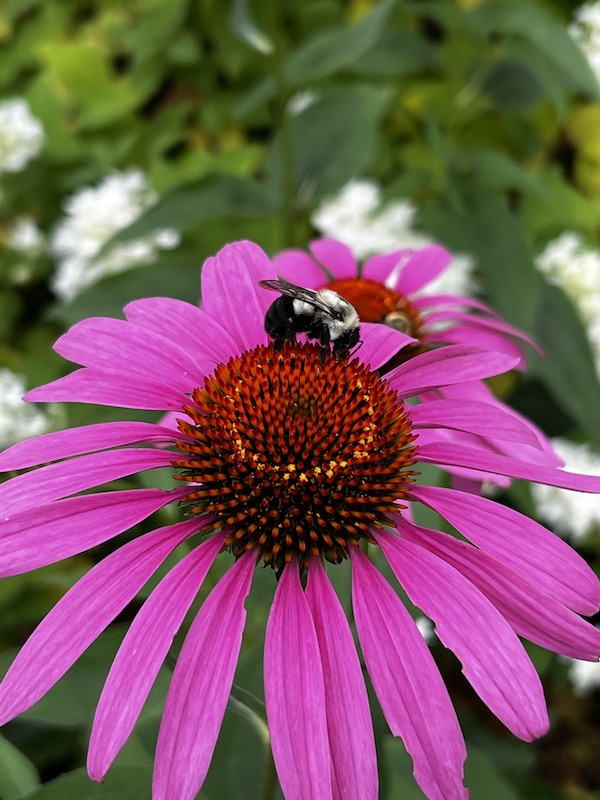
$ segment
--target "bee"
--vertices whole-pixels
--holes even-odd
[[[307,334],[307,338],[318,341],[320,345],[320,364],[324,364],[332,342],[334,356],[339,359],[347,356],[352,347],[360,343],[359,317],[354,307],[333,290],[325,289],[315,291],[298,286],[283,279],[277,280],[262,280],[258,283],[264,288],[280,292],[281,296],[272,303],[265,316],[265,331],[274,342],[275,349],[281,349],[286,341],[295,342],[297,333],[303,332]]]

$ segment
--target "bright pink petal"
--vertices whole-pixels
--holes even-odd
[[[419,460],[430,463],[479,469],[498,474],[583,492],[600,493],[600,477],[577,474],[529,463],[517,461],[515,459],[455,443],[429,443],[419,447]]]
[[[355,351],[358,358],[363,364],[370,366],[372,370],[376,370],[394,356],[403,348],[410,345],[419,344],[417,340],[387,326],[375,323],[361,323],[361,336],[364,343]]]
[[[334,800],[376,800],[378,793],[377,763],[373,730],[368,699],[364,680],[354,641],[344,612],[323,567],[318,559],[314,559],[310,567],[306,596],[313,618],[319,646],[323,671],[327,724],[331,751],[334,788]]]
[[[156,382],[139,377],[131,378],[120,374],[108,373],[84,367],[46,385],[32,389],[23,398],[30,402],[78,402],[129,408],[171,411],[180,411],[189,400],[188,396],[182,392]]]
[[[562,540],[538,523],[510,508],[482,497],[444,488],[414,485],[411,489],[411,497],[432,508],[440,514],[464,536],[480,548],[504,563],[559,602],[584,615],[593,615],[600,607],[600,582],[595,573],[582,557]]]
[[[137,326],[123,320],[103,318],[91,318],[79,322],[57,340],[53,348],[65,358],[78,364],[109,373],[124,374],[132,383],[139,376],[145,380],[150,374],[158,384],[163,383],[173,389],[188,393],[201,384],[206,376],[214,370],[214,360],[197,352],[193,356],[182,346],[151,330]]]
[[[361,274],[362,278],[372,280],[384,284],[394,291],[396,288],[401,266],[409,260],[412,256],[413,252],[407,249],[399,249],[388,253],[376,255],[370,258],[364,263]]]
[[[159,443],[164,444],[173,442],[173,430],[146,422],[114,422],[89,425],[46,434],[18,443],[0,454],[0,471],[17,470],[85,453],[133,444],[144,443]]]
[[[418,355],[397,367],[386,375],[386,380],[404,396],[412,396],[441,386],[483,379],[509,370],[515,366],[516,360],[504,354],[493,352],[489,353],[475,347],[457,345],[443,348]]]
[[[23,511],[28,508],[37,507],[120,478],[146,470],[171,466],[173,461],[177,456],[172,452],[150,449],[130,449],[97,453],[50,465],[18,476],[0,485],[0,506],[5,514]]]
[[[454,567],[483,592],[508,622],[517,634],[545,648],[570,657],[594,661],[600,657],[600,631],[513,571],[498,560],[469,544],[434,530],[398,522],[404,536],[433,553]]]
[[[358,267],[357,262],[352,252],[348,246],[337,240],[330,238],[323,238],[314,240],[309,243],[309,249],[315,258],[330,271],[334,279],[353,278],[358,277]]]
[[[385,531],[379,531],[376,537],[394,573],[413,603],[435,622],[436,634],[445,646],[454,652],[462,664],[464,674],[480,697],[497,717],[517,736],[527,742],[548,732],[549,723],[544,695],[540,679],[522,645],[510,626],[486,597],[459,572],[439,558],[421,547]]]
[[[428,647],[409,614],[392,588],[359,549],[352,549],[353,584],[353,604],[359,638],[371,680],[392,733],[401,737],[413,761],[415,779],[429,800],[466,800],[468,794],[463,784],[463,767],[466,756],[466,750],[458,721],[445,686]]]
[[[287,800],[332,800],[331,757],[326,720],[324,680],[318,641],[310,609],[300,583],[297,564],[293,562],[285,567],[278,585],[266,628],[264,674],[266,711],[271,735],[273,755],[283,794]]]
[[[184,347],[188,354],[205,362],[207,355],[217,363],[225,362],[240,352],[234,341],[218,321],[201,309],[183,301],[170,298],[157,297],[133,301],[124,308],[125,315],[130,322],[146,330],[151,330]]]
[[[276,278],[275,270],[265,253],[254,242],[242,241],[227,245],[219,251],[216,256],[208,259],[202,268],[202,304],[207,313],[215,319],[225,328],[240,350],[250,349],[267,341],[264,329],[264,315],[276,296],[259,286],[259,280]]]
[[[452,255],[440,245],[430,245],[415,252],[403,268],[400,274],[396,289],[406,297],[418,291],[441,274],[451,263]]]
[[[115,657],[98,703],[91,733],[87,764],[90,778],[101,781],[133,729],[152,686],[172,644],[173,640],[217,555],[223,544],[224,534],[219,534],[203,542],[176,565],[161,581],[148,598],[134,619]]]
[[[516,359],[515,369],[523,370],[526,366],[526,360],[522,348],[508,337],[493,331],[488,331],[479,327],[472,327],[462,326],[448,328],[431,333],[426,330],[424,338],[427,344],[435,346],[440,344],[447,345],[476,345],[482,350],[499,352],[504,353]]]
[[[429,308],[440,308],[444,306],[473,308],[499,320],[503,317],[491,306],[474,298],[459,295],[445,294],[437,294],[435,295],[424,295],[417,298],[413,298],[411,301],[418,309],[423,310]]]
[[[295,284],[306,288],[317,289],[322,288],[330,279],[321,267],[313,258],[303,251],[291,249],[282,251],[272,258],[272,262],[277,274]]]
[[[427,323],[436,322],[457,321],[472,331],[474,337],[477,337],[481,331],[494,332],[499,335],[499,340],[505,339],[509,337],[513,337],[527,343],[541,355],[542,352],[536,342],[525,332],[520,329],[510,325],[502,319],[486,317],[479,315],[470,314],[466,312],[447,309],[431,313],[426,318]]]
[[[460,400],[437,400],[420,404],[410,409],[410,418],[413,426],[419,428],[440,427],[463,431],[496,439],[527,443],[534,447],[539,447],[537,438],[528,426],[499,406],[476,401]]]
[[[153,800],[194,800],[200,789],[208,770],[230,693],[239,654],[246,615],[244,604],[249,591],[256,560],[255,553],[246,553],[233,564],[208,596],[191,626],[181,650],[168,692],[158,738],[153,783]]]
[[[89,646],[134,597],[167,556],[178,544],[198,529],[197,520],[189,520],[181,523],[156,530],[128,543],[95,566],[68,591],[38,626],[18,654],[0,686],[0,724],[4,724],[37,702],[60,678]]]
[[[155,489],[138,489],[87,495],[56,501],[48,505],[5,516],[0,523],[0,577],[21,574],[58,561],[82,552],[106,541],[145,519],[160,508],[179,499],[187,490],[179,490],[168,492]]]

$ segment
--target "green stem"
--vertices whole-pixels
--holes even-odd
[[[270,745],[269,746],[265,757],[265,761],[259,796],[259,800],[274,800],[278,785],[277,775]]]

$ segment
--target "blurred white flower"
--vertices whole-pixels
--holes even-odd
[[[598,80],[600,80],[600,2],[585,3],[576,10],[574,20],[569,27],[569,32],[571,36],[578,44],[586,56],[588,61]]]
[[[297,92],[289,98],[287,109],[290,115],[295,116],[300,114],[319,100],[320,94],[310,89],[304,89]]]
[[[29,217],[22,217],[13,222],[9,230],[6,244],[13,250],[33,258],[44,250],[46,243],[45,237],[38,227],[33,219]]]
[[[579,695],[585,695],[597,689],[600,689],[600,662],[592,662],[570,659],[571,665],[569,672],[569,676],[575,693]]]
[[[432,644],[436,638],[433,623],[430,619],[424,616],[420,616],[415,621],[416,626],[423,637],[428,644]]]
[[[4,449],[22,440],[44,433],[49,427],[48,417],[34,406],[21,400],[26,389],[23,378],[8,368],[0,368],[0,449]]]
[[[600,525],[600,504],[596,496],[549,486],[533,484],[532,489],[533,498],[536,503],[539,515],[560,533],[577,540],[586,537],[595,527]],[[596,453],[586,444],[578,444],[562,438],[553,438],[551,443],[556,453],[564,460],[566,469],[570,471],[600,476],[600,454]]]
[[[550,282],[560,287],[570,298],[576,307],[586,327],[592,350],[595,356],[598,374],[600,375],[600,252],[588,246],[578,233],[566,232],[547,245],[536,261],[537,266]]]
[[[417,207],[408,200],[394,200],[384,204],[378,184],[371,179],[352,180],[342,188],[338,194],[322,203],[312,216],[312,225],[324,235],[337,239],[348,245],[358,259],[402,248],[421,248],[433,242],[429,237],[413,228],[417,214]],[[474,293],[475,285],[472,276],[474,266],[471,258],[466,255],[456,255],[451,266],[427,286],[423,293],[430,294],[443,294],[447,293],[469,295]]]
[[[95,187],[85,187],[70,197],[65,204],[66,218],[59,223],[51,237],[51,251],[59,262],[52,280],[52,290],[63,300],[70,301],[83,290],[106,276],[156,261],[158,249],[170,249],[178,245],[180,238],[179,232],[173,229],[160,229],[142,239],[116,245],[103,257],[97,261],[93,260],[107,241],[118,231],[126,227],[138,218],[147,208],[156,202],[157,196],[151,188],[144,173],[134,168],[120,173],[116,172],[106,177]]]
[[[43,127],[37,118],[33,116],[26,101],[20,97],[0,102],[0,172],[18,172],[24,169],[29,161],[37,156],[42,148],[44,137]]]

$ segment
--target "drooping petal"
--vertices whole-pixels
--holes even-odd
[[[104,372],[90,368],[82,368],[45,385],[32,389],[23,398],[30,402],[78,402],[127,408],[170,411],[180,411],[185,404],[189,402],[189,397],[182,392],[160,383],[137,376],[133,380],[122,374]]]
[[[280,252],[271,259],[277,274],[295,284],[306,288],[317,289],[322,288],[329,280],[321,266],[308,254],[300,250],[291,249]]]
[[[219,363],[228,361],[230,357],[240,352],[231,336],[217,321],[203,310],[189,303],[171,298],[158,297],[133,301],[124,307],[124,312],[130,322],[141,327],[145,330],[152,330],[176,343],[181,343],[192,357],[198,357],[205,361],[207,356]]]
[[[317,637],[310,609],[300,583],[297,564],[292,561],[284,570],[278,585],[266,627],[264,674],[266,710],[271,735],[273,755],[282,790],[286,800],[332,800],[331,756],[328,738],[323,671]]]
[[[132,444],[147,443],[168,443],[173,441],[173,430],[162,426],[144,422],[114,422],[88,425],[50,433],[20,442],[0,453],[0,471],[18,470],[73,456]],[[178,438],[184,438],[179,433]]]
[[[18,654],[0,686],[0,724],[4,724],[34,704],[49,690],[132,599],[173,549],[198,528],[198,520],[188,520],[181,523],[156,530],[128,543],[95,566],[68,591],[38,626]]]
[[[194,800],[200,789],[209,767],[229,696],[238,659],[246,615],[244,604],[249,591],[255,563],[255,553],[245,553],[234,563],[205,600],[185,639],[172,677],[158,736],[153,783],[153,800]]]
[[[486,595],[517,634],[545,648],[570,657],[595,661],[600,657],[600,631],[592,625],[542,591],[496,559],[471,545],[435,530],[404,524],[403,535],[441,558],[453,566]]]
[[[441,386],[478,380],[507,371],[515,366],[517,360],[504,354],[494,352],[487,353],[476,347],[454,345],[421,354],[400,365],[386,375],[386,380],[403,396],[412,396]]]
[[[522,645],[510,626],[488,599],[459,572],[439,558],[421,547],[385,531],[379,531],[376,537],[394,573],[413,603],[435,622],[437,635],[444,645],[454,652],[461,662],[464,674],[480,697],[497,717],[517,736],[526,741],[531,741],[547,732],[549,723],[541,681]],[[399,525],[399,533],[403,532],[403,525]]]
[[[58,561],[82,552],[106,541],[145,519],[160,508],[179,499],[187,490],[164,491],[155,489],[137,489],[88,495],[56,501],[45,506],[30,509],[4,517],[0,522],[0,577],[21,574]]]
[[[518,461],[509,457],[495,454],[488,450],[481,450],[456,443],[449,444],[432,442],[419,447],[419,460],[430,463],[479,469],[498,474],[583,492],[600,493],[600,477],[576,474],[540,465]]]
[[[420,404],[410,409],[410,416],[413,426],[419,428],[440,427],[463,431],[496,439],[526,443],[539,449],[538,440],[529,427],[518,418],[506,412],[499,406],[476,401],[451,400],[437,400]]]
[[[375,370],[379,368],[406,346],[418,344],[417,340],[385,325],[370,323],[361,323],[361,335],[364,343],[356,350],[356,354],[361,362]]]
[[[494,351],[504,353],[516,359],[515,369],[523,370],[526,366],[526,360],[521,346],[508,337],[493,331],[488,331],[481,328],[473,328],[465,326],[459,327],[450,327],[442,330],[426,331],[424,338],[428,345],[436,346],[440,344],[449,345],[475,345],[486,351]]]
[[[333,792],[334,800],[376,800],[378,793],[377,763],[373,730],[366,688],[354,642],[346,617],[339,601],[319,560],[314,559],[310,567],[306,593],[306,599],[311,610],[321,656],[325,689],[326,716],[332,762]]]
[[[0,505],[4,514],[23,511],[29,508],[37,507],[120,478],[146,470],[170,466],[177,455],[171,452],[151,449],[132,449],[114,450],[82,456],[78,458],[50,465],[18,476],[0,485]]]
[[[184,347],[147,328],[141,328],[124,320],[105,318],[91,318],[79,322],[57,340],[53,348],[65,358],[80,365],[109,373],[120,373],[134,379],[139,376],[145,379],[149,375],[153,376],[157,383],[162,383],[183,392],[192,392],[214,368],[214,362],[210,357],[197,353],[192,357]]]
[[[438,307],[449,306],[472,308],[482,312],[489,316],[499,320],[503,318],[493,307],[475,298],[460,295],[446,294],[437,294],[433,295],[425,295],[410,299],[414,306],[421,310]]]
[[[113,662],[97,706],[91,734],[87,762],[88,772],[93,779],[101,781],[133,729],[152,686],[188,610],[223,544],[225,535],[219,534],[202,543],[177,564],[159,583],[137,614],[126,635]]]
[[[325,266],[332,274],[335,279],[350,278],[357,277],[358,272],[358,268],[356,260],[352,252],[348,246],[338,240],[330,238],[322,238],[311,241],[309,245],[309,249],[315,258]]]
[[[519,573],[527,580],[552,597],[579,613],[592,616],[600,607],[600,582],[595,573],[583,558],[565,542],[535,521],[506,506],[483,497],[445,488],[413,485],[409,495],[438,512],[464,536],[480,548]]]
[[[450,264],[452,257],[450,253],[439,245],[429,245],[415,252],[402,269],[397,284],[397,290],[405,296],[409,296],[418,291],[441,274]]]
[[[463,784],[463,767],[466,756],[466,749],[458,721],[446,689],[428,647],[409,614],[392,588],[359,549],[355,547],[352,551],[353,581],[353,605],[360,642],[371,679],[389,726],[393,734],[401,737],[413,761],[415,779],[429,800],[466,800],[468,794]]]
[[[361,277],[384,284],[394,291],[397,285],[397,279],[400,273],[400,269],[396,275],[396,269],[401,267],[413,254],[409,249],[398,249],[388,253],[375,255],[366,260],[362,268]]]
[[[496,317],[489,317],[471,314],[460,310],[447,309],[429,313],[426,318],[427,323],[456,321],[472,331],[474,338],[478,336],[478,329],[499,334],[501,338],[513,337],[527,343],[541,355],[543,354],[536,341],[524,331],[509,324],[504,320]]]
[[[274,298],[273,294],[259,286],[259,280],[276,278],[275,270],[265,253],[254,242],[242,241],[230,244],[221,249],[217,255],[207,260],[202,268],[202,301],[204,309],[225,328],[240,350],[249,349],[267,341],[264,329],[264,316]]]

